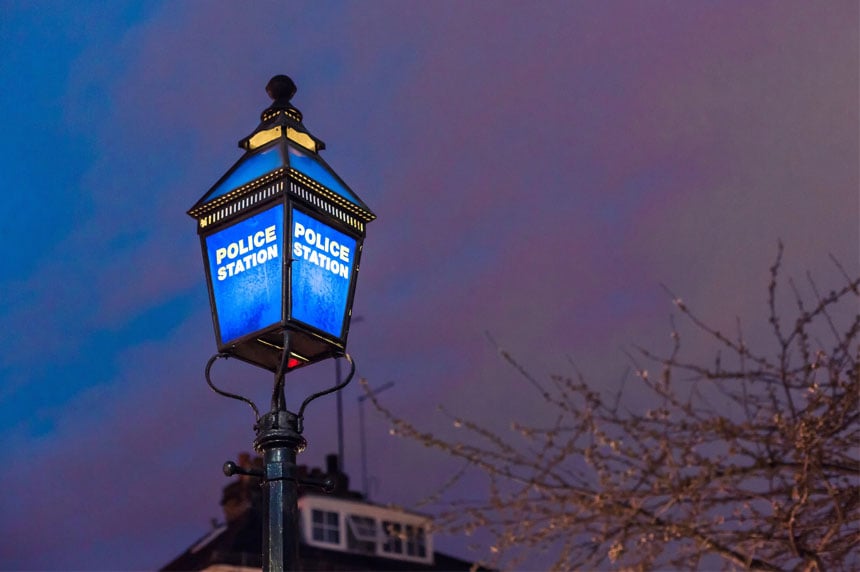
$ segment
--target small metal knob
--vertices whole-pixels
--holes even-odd
[[[226,477],[230,477],[237,474],[251,476],[261,478],[264,476],[261,470],[248,470],[241,467],[231,460],[224,463],[224,464],[222,469]]]

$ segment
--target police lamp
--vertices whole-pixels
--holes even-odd
[[[265,89],[274,102],[262,112],[259,127],[238,143],[245,153],[187,213],[196,220],[201,243],[218,351],[276,373],[286,363],[288,370],[345,353],[366,224],[377,217],[321,157],[325,144],[309,132],[302,122],[302,114],[290,102],[297,89],[289,76],[274,76]]]

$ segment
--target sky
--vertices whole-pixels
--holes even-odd
[[[328,144],[323,157],[379,217],[367,229],[348,350],[371,387],[394,383],[381,397],[387,408],[429,430],[447,431],[437,405],[494,427],[546,414],[526,383],[504,364],[488,335],[540,376],[571,373],[572,359],[598,389],[613,386],[631,364],[623,351],[637,344],[666,350],[672,305],[664,285],[718,327],[732,327],[740,315],[752,344],[763,331],[768,271],[781,240],[785,247],[784,273],[803,281],[809,271],[824,290],[842,282],[831,255],[852,275],[859,273],[858,2],[806,2],[412,2],[0,1],[0,160],[3,219],[0,238],[0,570],[142,570],[158,568],[183,551],[220,517],[221,463],[251,449],[253,417],[245,405],[216,396],[205,386],[203,366],[216,349],[199,242],[188,210],[242,154],[235,143],[253,131],[269,101],[263,88],[273,74],[290,74],[299,88],[294,100],[309,130]],[[369,408],[365,412],[370,494],[375,502],[414,506],[461,465],[389,434],[384,419]],[[327,397],[308,406],[302,463],[317,467],[337,448],[335,398]],[[267,404],[272,375],[243,364],[218,362],[215,382]],[[360,489],[359,386],[344,389],[345,468]],[[288,407],[334,382],[334,363],[323,362],[287,376]],[[437,546],[471,559],[458,539],[442,539]],[[479,486],[460,493],[480,497]]]

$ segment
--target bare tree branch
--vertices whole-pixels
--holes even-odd
[[[744,336],[738,319],[736,335],[726,335],[705,323],[677,296],[669,292],[678,313],[715,349],[711,364],[684,358],[681,334],[672,320],[670,350],[664,355],[641,347],[628,354],[639,387],[635,404],[627,402],[621,389],[607,396],[593,389],[574,365],[573,377],[555,376],[543,384],[488,335],[501,356],[547,404],[540,422],[514,421],[508,434],[499,434],[473,421],[442,410],[447,419],[464,434],[460,441],[423,432],[385,408],[371,392],[367,396],[392,425],[392,432],[464,460],[464,468],[430,499],[439,507],[437,525],[453,532],[489,531],[494,539],[487,565],[517,567],[534,553],[549,553],[557,570],[606,568],[635,570],[712,568],[720,562],[728,569],[773,570],[860,570],[860,363],[859,278],[852,278],[836,263],[846,284],[824,295],[810,276],[811,303],[793,281],[788,281],[796,315],[780,316],[777,310],[783,251],[781,243],[768,280],[768,321],[777,351],[757,351]],[[487,495],[478,501],[438,500],[452,494],[454,483],[472,469],[487,476]]]

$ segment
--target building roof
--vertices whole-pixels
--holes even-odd
[[[310,473],[311,477],[333,477],[337,485],[333,494],[324,496],[300,490],[300,539],[299,558],[301,570],[342,571],[436,570],[463,571],[472,569],[473,563],[432,550],[432,534],[425,529],[430,520],[424,515],[369,503],[359,493],[349,490],[348,476],[338,469],[336,455],[329,455],[326,474],[316,469]],[[248,572],[262,568],[263,514],[259,480],[243,475],[224,488],[221,504],[226,522],[218,524],[196,541],[183,553],[163,567],[164,571]],[[323,535],[323,515],[335,517],[330,539]],[[239,458],[239,464],[249,468],[261,462],[245,454]],[[308,475],[306,467],[300,467],[300,474]],[[358,529],[359,524],[368,525],[366,530]],[[414,537],[406,538],[406,530]]]

